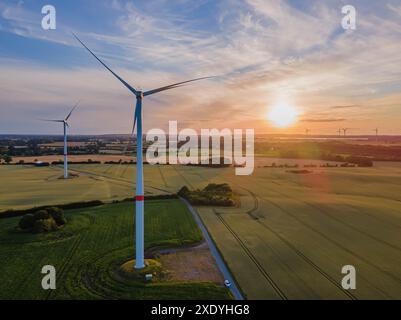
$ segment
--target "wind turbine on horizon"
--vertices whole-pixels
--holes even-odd
[[[75,109],[78,105],[79,101],[71,110],[65,118],[61,120],[47,119],[38,119],[42,121],[53,122],[63,123],[64,147],[64,153],[63,151],[64,159],[64,173],[63,175],[64,179],[68,179],[68,170],[67,151],[67,128],[69,127],[68,120]]]
[[[378,141],[379,130],[380,129],[376,128],[372,130],[375,131],[376,141]]]
[[[129,84],[113,71],[88,48],[75,34],[72,35],[79,41],[82,46],[110,72],[136,97],[136,105],[134,113],[134,119],[132,133],[133,134],[136,126],[137,149],[136,156],[136,194],[135,198],[136,208],[136,215],[135,220],[136,224],[136,252],[135,269],[141,269],[145,267],[144,258],[144,186],[143,179],[142,136],[142,100],[147,96],[163,91],[180,87],[187,83],[207,79],[213,77],[203,77],[180,82],[169,85],[146,91],[139,91]]]
[[[344,134],[345,137],[347,135],[347,131],[350,130],[359,130],[356,128],[342,128],[342,130]]]

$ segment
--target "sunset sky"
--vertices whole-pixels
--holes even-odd
[[[178,120],[181,127],[202,128],[254,128],[257,133],[303,133],[307,127],[314,134],[336,134],[338,128],[353,128],[355,134],[371,134],[377,126],[382,134],[401,134],[401,1],[353,0],[310,0],[306,1],[292,0],[209,0],[146,1],[102,0],[66,1],[0,0],[0,134],[59,134],[61,129],[58,125],[39,122],[36,118],[63,118],[78,100],[83,101],[71,119],[71,134],[130,133],[135,98],[72,37],[71,32],[75,33],[115,71],[134,87],[146,90],[175,82],[203,76],[216,75],[220,77],[156,95],[144,102],[144,128],[167,128],[168,120]],[[57,30],[42,30],[42,5],[53,4],[57,11]],[[341,7],[351,4],[357,9],[357,30],[344,30],[341,25],[342,16]],[[295,120],[281,128],[269,120],[272,110],[289,113]]]

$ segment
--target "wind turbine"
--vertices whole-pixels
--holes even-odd
[[[145,267],[144,260],[144,191],[143,174],[142,141],[142,101],[145,97],[159,92],[176,88],[188,83],[204,79],[213,78],[211,77],[203,77],[180,82],[143,92],[142,90],[138,91],[113,71],[88,48],[74,33],[73,35],[80,43],[83,47],[109,71],[136,97],[136,105],[134,113],[134,120],[132,132],[133,133],[136,125],[137,148],[136,175],[136,195],[135,199],[136,207],[136,254],[135,269],[141,269]]]
[[[64,176],[63,174],[64,179],[67,179],[68,177],[68,170],[67,151],[67,128],[69,127],[68,120],[70,117],[72,113],[78,105],[80,103],[77,103],[71,110],[65,118],[65,119],[60,120],[46,119],[39,119],[42,121],[54,122],[63,123],[64,144],[64,153],[63,151],[64,157]]]
[[[339,128],[338,131],[337,131],[339,136],[341,136],[341,128]]]
[[[343,128],[342,131],[343,129],[344,136],[346,136],[348,130],[357,130],[357,128]]]
[[[380,129],[376,128],[372,131],[375,131],[376,139],[376,143],[378,140],[378,138],[379,130]]]
[[[305,128],[305,135],[309,135],[310,131],[311,130],[307,128],[306,130]]]

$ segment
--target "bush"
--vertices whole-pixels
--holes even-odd
[[[51,207],[37,211],[33,214],[25,214],[19,222],[19,227],[23,230],[29,230],[34,233],[48,232],[53,231],[58,229],[58,226],[64,225],[67,222],[64,216],[64,211],[57,207]]]
[[[66,219],[64,215],[64,211],[60,208],[56,207],[50,207],[46,209],[47,211],[54,220],[58,226],[60,226],[66,224]]]
[[[373,166],[373,162],[370,158],[357,156],[350,156],[345,159],[347,162],[355,164],[359,166],[360,167],[371,167]]]
[[[38,220],[47,219],[51,217],[47,210],[39,210],[34,213],[34,217],[35,221]]]
[[[207,185],[203,190],[198,190],[190,191],[186,186],[182,187],[177,194],[187,199],[191,203],[195,205],[201,205],[224,206],[235,206],[234,194],[230,186],[226,183],[220,184],[216,184],[212,183]]]
[[[34,220],[37,221],[35,220],[40,220],[47,219],[51,217],[49,213],[46,209],[44,209],[36,211],[33,215],[34,215]]]
[[[190,191],[187,186],[183,186],[178,192],[178,195],[182,197],[186,197],[190,192]]]
[[[34,227],[33,226],[35,221],[34,215],[32,214],[27,214],[23,216],[19,222],[19,227],[24,230],[30,229]]]
[[[32,230],[33,233],[40,233],[53,231],[58,229],[58,227],[56,223],[53,218],[49,217],[51,218],[45,219],[36,220],[34,223]]]
[[[206,186],[203,191],[207,192],[222,193],[228,193],[232,192],[232,190],[230,186],[226,183],[221,184],[217,184],[211,183]]]

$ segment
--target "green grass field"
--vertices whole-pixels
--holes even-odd
[[[193,188],[202,188],[211,182],[219,183],[228,182],[240,196],[241,204],[238,208],[197,208],[201,216],[238,283],[248,298],[271,299],[401,299],[401,183],[401,168],[400,164],[378,163],[374,168],[315,168],[311,174],[292,174],[283,169],[256,168],[252,176],[236,176],[233,168],[218,169],[176,166],[145,166],[145,185],[147,194],[159,194],[178,191],[183,185]],[[114,165],[76,165],[71,168],[82,175],[78,178],[68,181],[49,178],[62,175],[62,168],[17,168],[13,166],[0,166],[0,176],[8,181],[0,186],[0,210],[15,207],[57,203],[92,199],[111,200],[124,197],[133,193],[134,166]],[[345,291],[341,288],[341,268],[345,265],[354,265],[357,273],[357,290]],[[0,220],[1,225],[7,220]]]
[[[119,266],[134,256],[134,207],[132,203],[124,202],[83,209],[71,210],[66,212],[68,223],[63,229],[52,233],[36,235],[14,231],[19,218],[0,219],[0,299],[189,299],[226,299],[230,297],[226,288],[208,282],[166,282],[143,284],[136,282],[124,283],[115,277],[115,272]],[[145,242],[146,248],[158,246],[165,247],[175,247],[199,241],[202,236],[191,214],[180,200],[163,200],[161,201],[148,201],[146,205],[145,234]],[[41,287],[41,267],[48,264],[55,266],[57,273],[57,290],[44,291]]]

